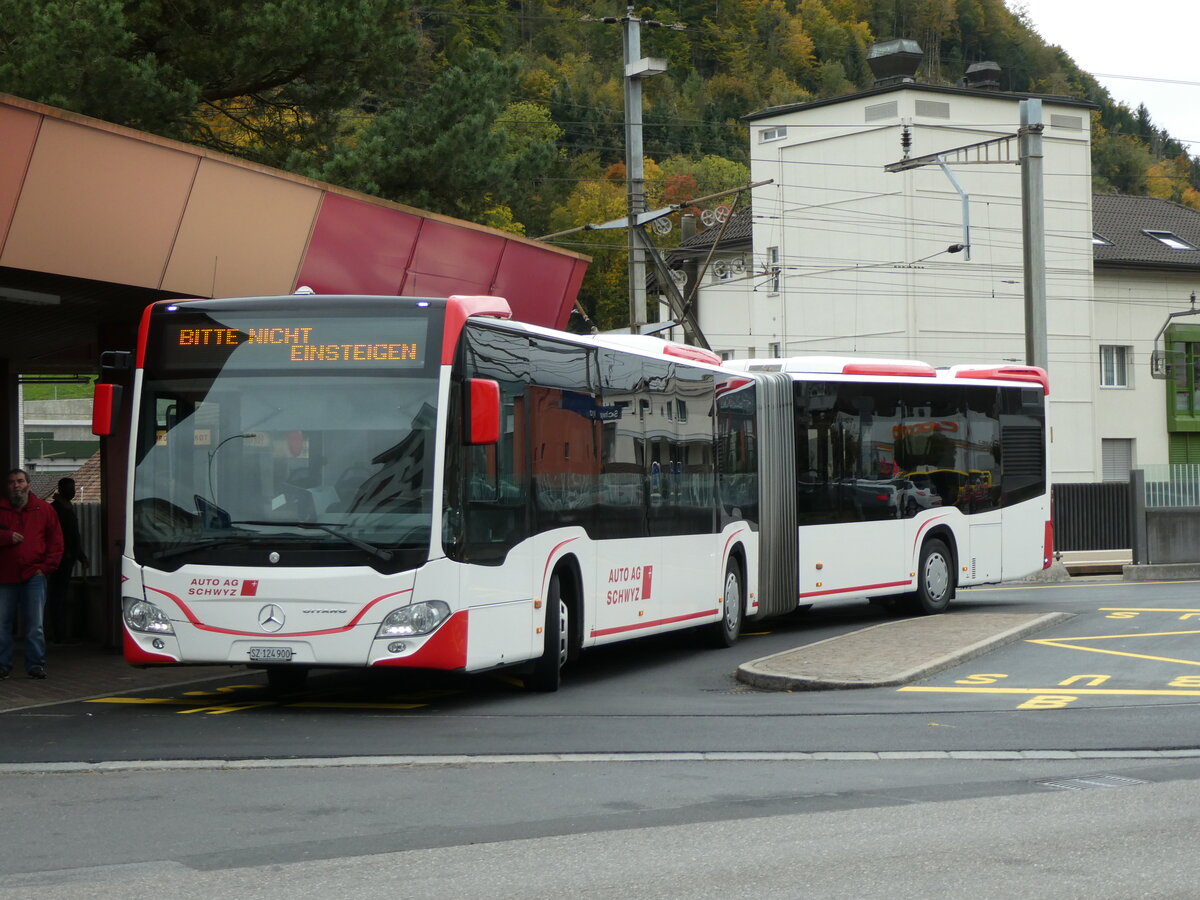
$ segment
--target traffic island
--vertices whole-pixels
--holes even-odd
[[[1074,617],[1071,613],[1058,612],[1037,614],[995,613],[961,613],[915,618],[884,623],[742,664],[735,673],[738,680],[761,689],[789,691],[835,690],[903,685],[958,665],[1050,626]]]

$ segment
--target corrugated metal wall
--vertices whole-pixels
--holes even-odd
[[[1076,551],[1126,549],[1132,546],[1130,527],[1129,484],[1125,482],[1056,484],[1052,486],[1052,504],[1054,528],[1055,550]]]

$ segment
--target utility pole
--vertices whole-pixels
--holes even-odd
[[[638,215],[646,210],[642,133],[642,80],[667,71],[666,60],[641,57],[641,32],[642,20],[634,14],[634,7],[628,6],[626,15],[622,18],[623,34],[625,130],[628,215],[628,232],[629,325],[631,333],[639,333],[647,321],[646,310],[646,257],[642,242],[638,240]]]
[[[1020,100],[1019,159],[1021,168],[1024,275],[1024,308],[1026,336],[1026,364],[1047,369],[1048,365],[1047,310],[1046,287],[1043,130],[1041,99]]]
[[[913,158],[908,157],[909,141],[902,137],[903,160],[884,166],[885,171],[894,173],[934,165],[940,166],[962,198],[964,242],[969,260],[969,197],[955,179],[949,165],[1019,164],[1021,171],[1021,198],[1023,245],[1025,344],[1027,364],[1047,369],[1048,361],[1045,236],[1044,160],[1042,138],[1044,128],[1041,99],[1028,99],[1019,101],[1020,123],[1018,133]],[[1017,149],[1016,157],[1011,153],[1014,143]]]

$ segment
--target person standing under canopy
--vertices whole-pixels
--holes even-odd
[[[46,679],[46,645],[43,627],[43,616],[47,593],[47,579],[58,567],[63,555],[63,541],[58,518],[52,506],[31,493],[27,473],[20,469],[12,469],[7,476],[5,495],[0,500],[0,681],[11,674],[14,647],[13,620],[19,615],[23,627],[25,668],[31,678]]]

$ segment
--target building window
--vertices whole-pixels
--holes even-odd
[[[759,135],[760,143],[768,142],[782,139],[786,137],[787,129],[785,126],[778,126],[774,127],[761,129]]]
[[[778,246],[767,247],[767,267],[769,278],[769,292],[775,294],[779,292],[780,288],[780,252]]]
[[[771,358],[781,358],[781,342],[771,342],[769,345],[769,354]]]
[[[1167,429],[1171,432],[1200,432],[1200,326],[1190,325],[1171,325],[1164,334],[1166,387],[1168,392],[1167,405]]]
[[[1175,250],[1188,251],[1196,251],[1198,248],[1187,241],[1179,237],[1172,232],[1157,230],[1144,230],[1143,233],[1170,248]]]
[[[722,361],[726,361],[734,359],[734,353],[730,350],[719,351],[719,355]]]
[[[1102,476],[1104,482],[1128,482],[1130,472],[1133,467],[1133,439],[1102,439]]]
[[[1113,388],[1126,388],[1130,387],[1129,378],[1129,359],[1132,351],[1132,347],[1108,345],[1100,347],[1100,383],[1102,387]]]

